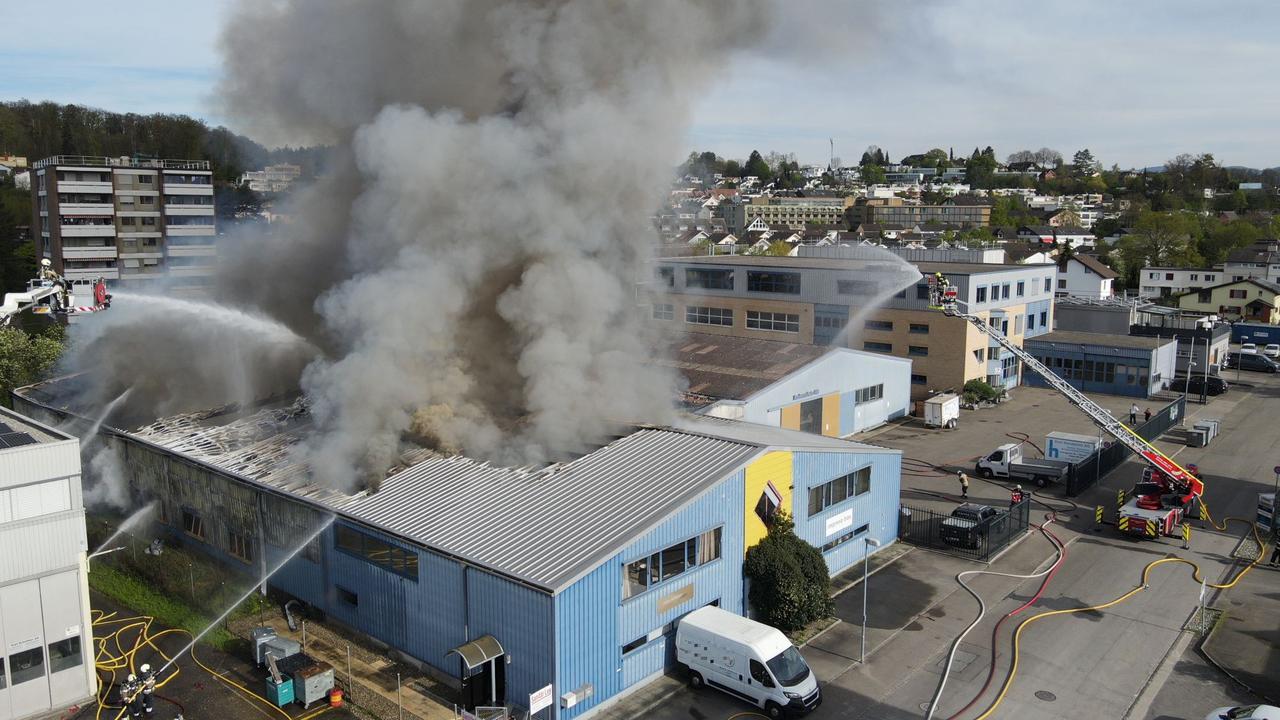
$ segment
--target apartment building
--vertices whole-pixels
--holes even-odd
[[[0,407],[0,549],[0,679],[0,720],[47,715],[91,700],[97,688],[86,569],[87,537],[81,492],[79,440]]]
[[[982,379],[1003,388],[1019,385],[1021,370],[1016,358],[965,321],[929,309],[929,287],[923,279],[875,307],[868,307],[886,273],[900,272],[900,265],[882,260],[805,257],[714,256],[660,259],[656,264],[656,279],[650,288],[648,313],[657,323],[680,323],[683,330],[818,345],[836,345],[911,359],[912,399],[918,399],[938,390],[961,388],[967,380]],[[940,272],[958,289],[960,299],[973,311],[999,327],[1018,344],[1052,328],[1055,265],[1023,265],[923,262],[915,264],[925,276]]]
[[[1215,285],[1227,279],[1225,271],[1221,266],[1212,268],[1184,268],[1148,266],[1141,269],[1139,276],[1139,296],[1149,298],[1168,298],[1186,292],[1197,291],[1204,287]]]
[[[823,225],[844,224],[846,209],[853,205],[855,198],[851,196],[812,196],[802,197],[756,196],[745,202],[728,202],[720,204],[720,210],[725,220],[726,230],[734,234],[741,234],[753,222],[759,219],[771,229],[786,228],[803,229],[807,223]]]
[[[56,156],[37,161],[33,167],[33,231],[38,256],[50,259],[55,269],[73,282],[105,278],[112,287],[144,289],[165,278],[174,291],[198,290],[210,281],[216,261],[212,173],[208,161],[70,156]]]
[[[1280,283],[1280,241],[1268,239],[1259,241],[1252,246],[1231,252],[1224,264],[1224,280],[1235,281],[1254,278],[1273,283]]]
[[[249,189],[255,192],[262,192],[275,193],[287,191],[292,184],[301,176],[302,170],[300,166],[291,164],[268,165],[262,170],[245,172],[238,180],[238,184],[247,185]]]
[[[978,227],[990,225],[991,205],[979,203],[950,203],[939,205],[916,204],[908,203],[906,199],[898,197],[891,198],[867,198],[861,208],[861,222],[872,224],[898,224],[909,226],[934,222],[969,227]]]

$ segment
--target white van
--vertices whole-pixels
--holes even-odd
[[[691,612],[679,621],[676,634],[677,661],[688,668],[690,684],[696,689],[704,684],[743,699],[764,710],[770,718],[781,718],[791,714],[805,714],[821,705],[821,692],[816,678],[799,652],[779,630],[713,606],[707,606]]]

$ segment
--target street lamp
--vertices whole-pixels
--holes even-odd
[[[865,662],[867,623],[867,602],[868,596],[867,589],[869,573],[868,572],[868,564],[870,549],[873,547],[877,548],[881,546],[880,540],[868,537],[864,539],[864,571],[863,586],[864,590],[860,657],[859,662]]]
[[[1184,403],[1188,401],[1189,389],[1189,384],[1195,368],[1197,364],[1194,360],[1188,360],[1188,372],[1184,388]]]

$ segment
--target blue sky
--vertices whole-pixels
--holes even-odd
[[[1266,0],[1195,2],[1188,0],[930,0],[926,2],[791,0],[766,48],[725,68],[698,104],[689,147],[742,158],[753,149],[795,152],[803,162],[826,162],[829,137],[844,160],[854,161],[870,143],[884,147],[893,158],[939,146],[968,154],[975,145],[993,145],[1001,157],[1017,149],[1051,146],[1067,155],[1087,145],[1104,164],[1155,165],[1181,152],[1212,152],[1224,163],[1280,166],[1280,72],[1280,4]],[[11,1],[0,3],[0,27],[13,28],[0,48],[0,99],[52,99],[120,111],[188,113],[235,128],[234,119],[217,116],[211,98],[220,67],[216,35],[231,0]]]

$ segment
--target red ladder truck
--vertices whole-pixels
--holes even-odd
[[[1042,376],[1050,385],[1091,418],[1094,423],[1147,462],[1142,479],[1119,509],[1116,528],[1127,534],[1143,537],[1178,536],[1184,518],[1200,518],[1204,485],[1197,474],[1184,468],[1076,388],[1058,376],[1032,355],[1012,342],[997,328],[990,325],[980,316],[963,311],[956,290],[940,272],[928,278],[931,289],[931,309],[941,310],[945,315],[964,319],[1019,359],[1028,368]]]

